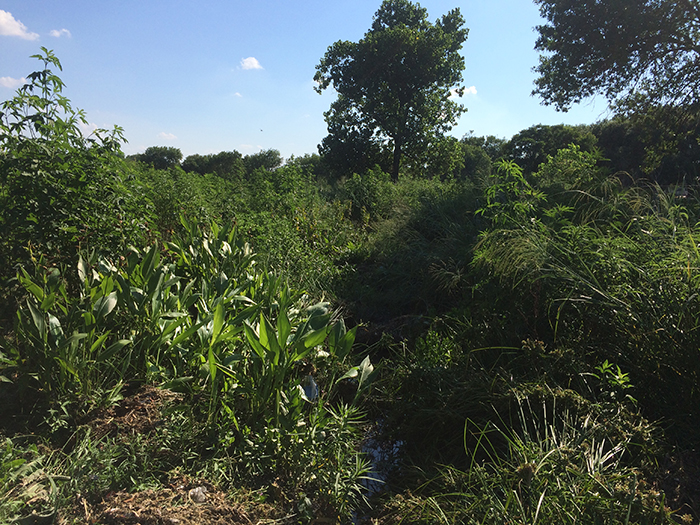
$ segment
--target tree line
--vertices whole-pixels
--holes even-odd
[[[574,144],[584,151],[597,153],[602,167],[628,181],[646,179],[664,185],[695,183],[700,173],[700,147],[690,134],[674,148],[658,149],[667,131],[659,127],[653,115],[642,118],[619,116],[587,125],[534,125],[517,133],[509,139],[493,136],[466,135],[460,139],[445,136],[443,143],[451,145],[449,159],[443,158],[439,169],[425,165],[419,170],[404,169],[404,173],[420,177],[464,180],[469,179],[478,180],[491,174],[494,164],[501,160],[513,160],[528,174],[535,173],[541,164],[558,151]],[[144,153],[132,155],[127,158],[160,170],[178,167],[186,172],[200,175],[211,174],[228,180],[238,180],[249,176],[256,170],[273,171],[286,163],[302,166],[318,180],[332,183],[349,178],[354,174],[363,175],[378,168],[390,174],[389,160],[369,166],[363,162],[339,165],[333,155],[321,149],[321,154],[308,154],[285,161],[278,150],[270,149],[246,156],[235,150],[203,155],[195,154],[184,157],[179,148],[166,146],[151,146]]]

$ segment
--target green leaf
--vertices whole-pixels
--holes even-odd
[[[337,380],[337,382],[341,381],[345,379],[354,378],[358,376],[359,374],[359,367],[352,367],[342,376]]]
[[[256,315],[260,308],[257,304],[253,303],[253,305],[246,308],[239,313],[229,324],[235,326],[240,324],[252,318]]]
[[[56,301],[56,295],[53,293],[52,293],[45,295],[45,296],[42,302],[41,301],[40,309],[45,312],[51,309],[55,303]]]
[[[162,303],[162,287],[164,280],[164,274],[160,273],[161,274],[154,274],[148,284],[150,289],[152,289],[151,296],[151,301],[152,315],[155,317],[159,317]]]
[[[174,276],[176,277],[172,277],[165,282],[164,283],[162,287],[164,289],[170,288],[171,287],[176,283],[180,281],[181,279],[180,277]]]
[[[228,367],[235,363],[242,361],[244,359],[243,355],[238,353],[233,353],[235,354],[230,354],[226,355],[222,361],[223,365]]]
[[[187,376],[183,377],[180,377],[167,382],[160,386],[163,389],[170,390],[174,392],[181,393],[187,393],[192,389],[189,385],[193,382],[194,378],[193,376]]]
[[[93,344],[91,345],[90,352],[91,354],[104,345],[104,343],[108,337],[110,333],[109,331],[108,331],[97,338]]]
[[[266,320],[263,314],[261,312],[260,316],[259,329],[259,341],[262,346],[269,351],[270,345],[265,322]]]
[[[262,346],[257,335],[251,326],[246,321],[244,328],[247,340],[251,348],[258,357],[264,361],[267,351],[267,349]]]
[[[306,348],[312,348],[322,343],[326,338],[330,331],[330,327],[326,326],[318,330],[313,331],[305,335],[303,340]]]
[[[228,367],[217,363],[216,365],[217,369],[227,376],[233,379],[236,379],[236,376],[233,370],[232,370]]]
[[[341,321],[335,324],[329,338],[329,352],[334,355],[342,362],[350,353],[356,337],[357,326],[349,331],[345,332],[345,328],[344,323]],[[337,328],[341,325],[342,329]],[[340,332],[343,334],[339,336]]]
[[[59,357],[58,357],[53,358],[58,362],[62,369],[63,369],[73,375],[75,378],[79,380],[79,376],[74,367],[72,366],[67,362],[63,359]]]
[[[329,346],[331,353],[335,353],[335,349],[339,342],[346,333],[346,329],[345,324],[342,318],[333,325],[331,330],[329,334]]]
[[[223,327],[225,316],[225,312],[223,303],[219,302],[215,309],[214,314],[212,335],[211,339],[210,346],[213,346],[216,342],[220,334]]]
[[[358,384],[358,390],[365,384],[374,372],[374,368],[370,361],[369,355],[361,362],[359,368],[360,376]]]
[[[94,314],[97,319],[103,318],[113,311],[117,304],[117,293],[113,292],[108,295],[100,297],[95,303],[93,310]]]
[[[60,346],[62,347],[73,346],[73,347],[77,346],[78,342],[88,337],[88,333],[79,332],[75,332],[69,337],[65,338],[62,342]]]
[[[147,252],[140,266],[141,274],[144,284],[148,282],[153,276],[154,270],[158,264],[159,260],[158,253],[158,246],[153,244]]]
[[[85,261],[80,254],[77,266],[78,275],[81,282],[81,283],[85,283],[88,273],[88,269]]]
[[[170,346],[171,348],[178,345],[193,336],[197,331],[203,324],[203,322],[199,322],[191,326],[186,330],[181,333],[171,342]]]
[[[45,337],[46,331],[46,325],[44,315],[36,308],[31,299],[27,298],[27,302],[35,327],[43,341]]]
[[[61,324],[57,317],[48,312],[48,319],[49,331],[55,341],[60,342],[63,338],[64,334],[62,329]]]
[[[274,329],[268,320],[261,313],[260,328],[260,343],[270,351],[272,363],[274,365],[279,365],[282,349],[277,340]]]
[[[277,320],[278,341],[280,346],[283,348],[286,347],[291,331],[291,324],[289,321],[286,311],[282,309],[279,313]]]
[[[31,292],[41,303],[44,299],[44,293],[43,289],[33,282],[31,278],[24,268],[22,270],[23,276],[19,277],[20,281],[27,291]]]
[[[120,339],[111,345],[103,352],[97,357],[97,362],[103,362],[107,361],[126,346],[132,343],[132,341],[127,339]]]
[[[210,346],[208,352],[208,358],[209,372],[213,383],[216,375],[217,365],[215,356],[213,346]]]
[[[183,314],[183,316],[171,321],[166,323],[164,328],[161,334],[161,339],[167,340],[167,336],[168,336],[179,327],[187,322],[188,318],[187,314]]]

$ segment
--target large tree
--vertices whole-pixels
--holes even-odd
[[[330,46],[317,68],[316,78],[318,93],[332,85],[339,95],[325,116],[329,132],[320,152],[352,140],[350,151],[358,151],[369,158],[381,158],[378,150],[393,148],[392,179],[397,180],[402,156],[423,157],[426,150],[435,145],[456,122],[464,107],[452,100],[452,95],[464,91],[460,85],[465,61],[459,52],[468,34],[459,9],[454,9],[432,24],[425,9],[407,0],[384,0],[376,14],[370,30],[357,42],[339,41]]]
[[[153,146],[147,148],[144,153],[134,155],[133,158],[139,161],[149,165],[156,169],[165,170],[175,166],[179,166],[183,156],[181,151],[179,148],[164,146]]]
[[[617,106],[636,105],[641,101],[656,106],[696,106],[700,101],[700,0],[535,0],[548,23],[537,28],[539,35],[535,48],[543,53],[535,70],[539,75],[534,93],[541,95],[545,104],[552,104],[564,112],[573,104],[593,95],[601,94]]]
[[[217,154],[212,154],[202,155],[196,154],[188,156],[182,163],[183,170],[187,172],[194,172],[203,175],[211,173],[223,178],[231,180],[239,180],[244,178],[246,170],[242,155],[237,150],[232,151],[223,151]]]
[[[559,124],[561,125],[536,125],[521,131],[512,137],[503,148],[505,156],[515,161],[523,170],[527,174],[536,172],[540,165],[546,161],[549,156],[554,156],[558,150],[566,148],[571,144],[575,144],[585,152],[592,152],[598,140],[587,126],[574,126]]]

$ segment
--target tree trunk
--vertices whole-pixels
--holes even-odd
[[[393,161],[391,177],[393,182],[398,182],[399,176],[399,172],[401,156],[402,152],[401,151],[402,142],[400,138],[394,138],[394,146]]]

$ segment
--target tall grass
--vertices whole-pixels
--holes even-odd
[[[532,406],[530,398],[515,396],[517,418],[513,421],[500,420],[494,423],[476,424],[467,420],[464,426],[464,446],[468,467],[463,470],[447,464],[438,468],[438,473],[390,504],[382,517],[383,522],[500,524],[505,523],[674,523],[665,504],[663,495],[641,480],[639,471],[624,464],[623,459],[630,445],[629,439],[609,439],[610,422],[595,416],[557,407],[556,402]]]

